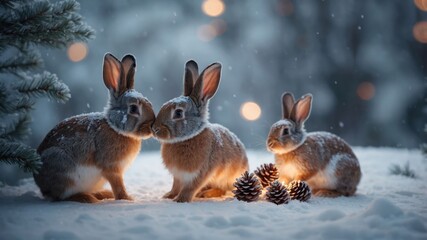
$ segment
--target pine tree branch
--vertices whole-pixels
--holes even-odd
[[[18,39],[22,42],[30,42],[39,45],[53,46],[59,48],[65,47],[68,43],[78,41],[85,41],[94,37],[94,30],[84,23],[82,17],[74,12],[79,9],[79,4],[74,0],[66,0],[50,5],[48,1],[42,1],[30,4],[23,4],[21,8],[14,9],[15,12],[14,17],[0,17],[0,25],[6,26],[0,29],[0,47],[6,42],[12,42]]]
[[[5,60],[2,62],[0,62],[0,73],[4,72],[15,73],[19,71],[26,71],[30,70],[35,69],[42,66],[43,65],[43,61],[41,57],[39,52],[32,50],[24,49],[26,50],[21,50],[21,52],[13,58]]]
[[[34,101],[31,100],[27,94],[21,94],[16,88],[16,84],[10,84],[8,88],[5,81],[0,81],[0,119],[4,115],[14,113],[26,112],[33,109]]]
[[[9,112],[10,108],[9,107],[10,105],[8,101],[8,89],[6,85],[1,81],[0,82],[0,112]]]
[[[36,150],[29,147],[21,143],[17,142],[10,142],[4,139],[0,139],[0,161],[10,164],[18,164],[24,171],[29,172],[37,173],[41,166],[42,165],[40,155],[37,154]]]
[[[29,126],[31,122],[31,117],[29,113],[27,112],[21,112],[18,116],[13,118],[9,123],[10,124],[6,124],[4,120],[7,120],[0,118],[2,122],[0,125],[0,138],[5,139],[16,141],[19,140],[23,140],[27,138],[27,137],[31,132],[31,130]]]
[[[41,97],[47,95],[50,99],[59,101],[63,103],[70,99],[71,95],[68,86],[61,82],[56,75],[46,71],[44,71],[43,74],[36,74],[32,76],[22,75],[25,80],[20,83],[18,87],[18,91],[32,97]]]
[[[13,2],[10,0],[0,0],[0,7],[7,8],[12,8],[13,6]]]
[[[57,75],[47,72],[40,74],[34,74],[30,71],[41,66],[43,61],[35,46],[45,46],[49,48],[61,48],[77,41],[86,41],[94,37],[94,30],[85,23],[81,15],[75,12],[79,9],[79,4],[74,0],[67,0],[51,4],[48,0],[37,0],[33,1],[23,0],[0,0],[0,73],[7,77],[14,75],[21,79],[17,81],[10,79],[1,79],[0,84],[0,161],[12,164],[17,164],[27,171],[36,172],[41,165],[40,157],[35,150],[21,143],[15,141],[26,137],[29,133],[28,125],[31,119],[29,113],[34,103],[33,98],[47,95],[51,99],[63,102],[67,101],[71,96],[68,87],[58,79]],[[9,50],[14,51],[14,47],[21,54],[15,54]]]

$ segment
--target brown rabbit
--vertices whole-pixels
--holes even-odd
[[[235,179],[249,168],[244,146],[236,136],[223,126],[209,123],[208,118],[208,100],[213,97],[219,87],[221,66],[218,62],[207,67],[199,76],[197,63],[191,60],[186,63],[184,77],[184,94],[165,103],[161,108],[152,129],[154,135],[161,143],[161,152],[165,166],[173,176],[173,187],[164,197],[173,199],[178,202],[190,202],[196,194],[200,197],[218,197],[224,195],[227,190],[232,190]]]
[[[282,103],[283,119],[272,125],[267,142],[267,149],[275,154],[275,161],[280,174],[280,179],[288,183],[293,180],[302,180],[307,182],[315,196],[331,197],[346,196],[350,196],[355,193],[361,177],[361,172],[358,160],[349,145],[343,140],[337,136],[327,132],[315,132],[307,134],[304,128],[304,123],[308,118],[310,114],[312,102],[312,94],[305,95],[295,103],[292,93],[284,93],[282,96]]]
[[[150,128],[155,118],[151,103],[139,93],[134,90],[135,58],[131,55],[125,55],[121,62],[108,52],[104,58],[103,72],[104,82],[110,92],[110,98],[104,112],[78,115],[64,120],[49,132],[38,148],[38,152],[41,156],[43,164],[39,173],[33,176],[44,197],[57,201],[64,200],[93,203],[106,198],[125,199],[130,200],[131,198],[127,193],[123,181],[123,174],[126,168],[134,159],[140,150],[141,140],[151,136]],[[110,184],[113,192],[101,189],[107,180]]]

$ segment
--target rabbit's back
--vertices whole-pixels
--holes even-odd
[[[47,149],[53,147],[60,148],[72,155],[84,155],[85,152],[94,151],[94,143],[93,139],[96,133],[96,130],[102,126],[104,121],[106,122],[104,115],[100,113],[93,113],[89,114],[84,114],[71,117],[64,120],[54,127],[46,136],[36,151],[41,154]]]
[[[312,132],[307,135],[303,144],[293,151],[285,154],[276,156],[276,162],[279,167],[279,172],[283,179],[288,182],[292,180],[302,180],[307,181],[312,189],[334,189],[338,185],[342,184],[348,186],[356,186],[360,179],[360,167],[357,158],[348,144],[338,136],[327,132]],[[349,181],[347,178],[351,178]]]
[[[307,165],[317,166],[318,169],[311,172],[313,174],[307,174],[306,180],[315,194],[318,189],[334,189],[344,195],[349,196],[354,194],[361,177],[361,172],[358,160],[351,148],[343,139],[333,134],[326,132],[314,132],[307,135],[307,138],[303,148],[297,149],[309,164]],[[305,154],[308,152],[313,155]]]

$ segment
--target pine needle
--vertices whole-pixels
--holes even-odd
[[[61,82],[56,75],[46,71],[41,74],[36,74],[32,76],[22,75],[26,80],[20,83],[18,87],[19,92],[27,94],[32,97],[42,97],[46,95],[52,100],[56,100],[63,103],[70,99],[71,95],[68,86]]]
[[[36,150],[29,147],[21,143],[17,142],[9,142],[3,139],[0,139],[0,161],[10,164],[16,164],[24,170],[24,171],[29,172],[37,173],[41,166],[42,165],[40,156],[37,154]]]

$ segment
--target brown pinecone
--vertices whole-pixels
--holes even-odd
[[[264,188],[270,185],[270,183],[271,183],[279,178],[279,175],[278,170],[274,164],[272,163],[266,164],[268,163],[266,163],[257,168],[254,172],[258,177],[263,187]]]
[[[307,201],[308,200],[311,198],[311,190],[306,182],[298,180],[294,180],[288,184],[287,187],[290,197],[293,200]]]
[[[258,200],[262,192],[262,188],[260,184],[258,179],[253,173],[249,174],[248,171],[245,171],[240,178],[236,179],[234,186],[236,189],[232,191],[234,195],[239,201],[243,201],[250,202]]]
[[[283,204],[287,204],[290,200],[290,196],[286,187],[276,180],[277,181],[272,182],[268,188],[267,186],[266,199],[268,201],[274,203],[278,205]]]

